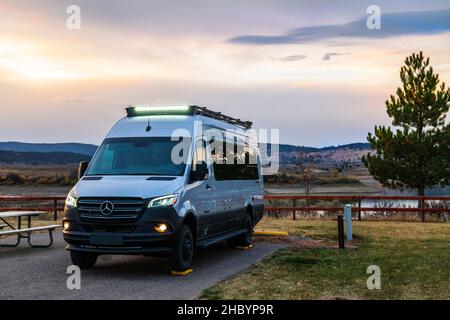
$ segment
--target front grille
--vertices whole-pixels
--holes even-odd
[[[111,221],[133,221],[141,214],[144,209],[145,201],[140,198],[86,198],[88,197],[78,199],[78,209],[82,220]],[[112,203],[112,210],[102,213],[101,206],[107,202]],[[109,206],[110,210],[111,206]]]

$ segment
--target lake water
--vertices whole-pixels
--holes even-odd
[[[418,207],[418,202],[414,200],[384,200],[380,201],[368,200],[363,200],[361,204],[362,207],[371,207],[387,205],[391,205],[394,207]],[[403,190],[405,191],[388,189],[386,188],[381,192],[377,195],[384,196],[415,196],[418,194],[413,190]],[[450,196],[450,186],[442,188],[437,188],[428,189],[424,192],[426,196]],[[428,204],[434,201],[426,201]]]

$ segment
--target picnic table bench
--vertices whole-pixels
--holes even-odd
[[[16,247],[20,244],[21,240],[26,238],[28,243],[30,247],[37,248],[46,248],[50,247],[53,243],[53,231],[57,228],[62,226],[57,224],[44,226],[34,227],[31,226],[32,217],[36,217],[43,213],[42,211],[8,211],[6,212],[0,212],[0,236],[15,234],[17,235],[16,243],[10,244],[0,244],[0,246],[5,247]],[[49,243],[44,245],[33,244],[31,240],[33,232],[42,231],[47,230],[49,234]],[[17,226],[15,226],[10,222],[8,222],[8,218],[17,218]],[[22,228],[22,218],[27,218],[27,227]],[[4,230],[5,228],[9,228],[8,230]]]

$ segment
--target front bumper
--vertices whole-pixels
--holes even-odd
[[[170,253],[174,245],[177,231],[182,223],[182,219],[173,207],[165,208],[147,208],[132,221],[124,222],[113,219],[91,220],[81,219],[77,208],[65,207],[63,221],[69,221],[70,225],[69,229],[63,231],[64,240],[68,243],[66,250],[99,254],[157,254]],[[169,230],[164,233],[159,233],[154,230],[154,226],[159,223],[165,223],[169,226]]]

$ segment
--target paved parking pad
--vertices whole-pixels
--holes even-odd
[[[66,283],[69,276],[66,272],[71,262],[61,235],[58,231],[55,235],[55,243],[53,247],[46,249],[32,249],[24,244],[16,248],[0,248],[0,275],[2,282],[7,285],[0,291],[0,299],[152,299],[192,299],[198,297],[204,289],[245,269],[283,246],[282,244],[258,242],[249,250],[236,250],[228,248],[224,245],[219,245],[198,251],[194,261],[194,272],[186,276],[171,276],[167,259],[137,256],[101,256],[93,269],[81,271],[81,289],[75,289],[69,290]]]

